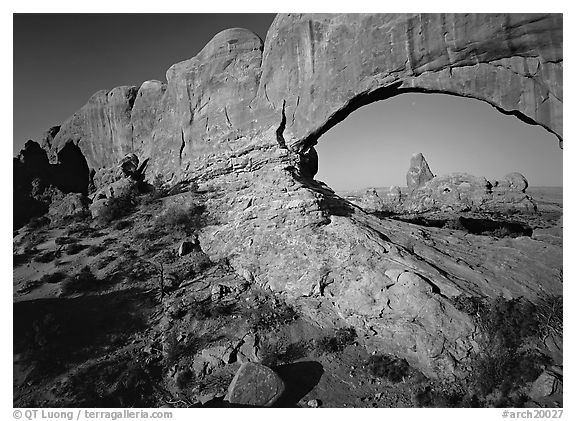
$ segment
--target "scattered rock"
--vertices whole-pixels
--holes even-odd
[[[307,402],[307,406],[311,408],[316,408],[320,407],[320,401],[316,399],[312,399]]]
[[[284,383],[274,371],[264,365],[248,362],[241,365],[229,386],[225,399],[232,404],[246,405],[260,407],[271,407],[280,397],[285,389]]]

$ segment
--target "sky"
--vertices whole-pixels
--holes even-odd
[[[14,116],[13,120],[14,134],[13,153],[17,154],[28,139],[39,139],[48,128],[59,125],[86,103],[94,92],[124,85],[140,86],[143,81],[155,79],[165,81],[165,73],[172,64],[194,57],[213,36],[222,30],[235,27],[250,29],[263,39],[276,14],[53,14],[15,14],[13,20]]]
[[[139,86],[143,81],[152,79],[165,80],[165,72],[172,64],[195,56],[215,34],[226,28],[243,27],[252,30],[264,40],[274,14],[143,14],[131,15],[15,14],[14,19],[14,44],[13,153],[17,154],[27,139],[39,139],[48,128],[62,123],[86,102],[94,92],[123,85]],[[421,151],[427,159],[433,172],[440,175],[460,171],[495,179],[515,170],[524,173],[531,185],[562,186],[562,153],[554,136],[537,126],[530,126],[511,116],[505,116],[487,104],[476,100],[437,94],[405,94],[363,107],[319,138],[319,178],[336,190],[344,190],[395,185],[404,186],[410,155]]]

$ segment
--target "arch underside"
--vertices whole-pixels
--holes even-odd
[[[447,91],[414,87],[410,88],[403,88],[401,82],[392,85],[379,88],[371,92],[360,94],[351,99],[345,106],[333,113],[321,127],[300,141],[292,145],[298,150],[306,151],[317,144],[321,136],[338,124],[343,121],[351,114],[361,108],[372,103],[389,99],[402,94],[408,93],[441,94],[478,100],[487,103],[503,114],[514,116],[526,124],[539,126],[557,137],[559,143],[559,147],[563,148],[563,139],[561,135],[545,125],[539,123],[532,118],[515,109],[509,110],[503,109],[499,105],[484,99],[481,99],[475,96]]]
[[[279,15],[270,29],[265,46],[259,96],[263,94],[276,111],[281,110],[286,114],[285,141],[291,149],[301,152],[314,145],[321,135],[359,107],[406,92],[440,93],[478,99],[486,102],[505,114],[514,115],[526,123],[539,125],[556,136],[562,143],[563,60],[562,45],[562,15],[456,14],[355,15],[310,14],[306,15]]]

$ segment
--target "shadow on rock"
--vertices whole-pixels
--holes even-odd
[[[275,367],[274,370],[284,382],[286,388],[281,398],[275,403],[274,407],[296,407],[298,402],[312,390],[319,382],[324,372],[322,365],[315,361],[302,361],[283,365]]]

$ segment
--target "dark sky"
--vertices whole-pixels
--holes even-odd
[[[264,40],[274,14],[103,14],[99,15],[15,14],[14,19],[14,155],[28,139],[39,139],[42,133],[51,126],[60,124],[84,104],[94,92],[122,85],[140,85],[143,81],[152,79],[165,80],[165,72],[172,64],[195,56],[215,34],[226,28],[241,27],[252,30]],[[321,138],[318,147],[320,162],[319,178],[338,190],[353,189],[370,186],[405,185],[405,177],[411,153],[423,152],[435,174],[464,171],[489,178],[502,176],[509,172],[519,171],[526,175],[531,185],[562,185],[562,151],[558,148],[556,138],[537,126],[529,126],[514,117],[501,114],[487,104],[475,100],[444,95],[406,94],[361,108]]]
[[[91,95],[97,91],[123,85],[139,86],[144,81],[153,79],[165,81],[165,71],[173,64],[195,56],[215,34],[227,28],[240,27],[252,30],[264,40],[268,29],[274,18],[275,14],[37,14],[14,14],[14,154],[18,152],[27,139],[38,139],[49,127],[60,124],[87,102]]]

